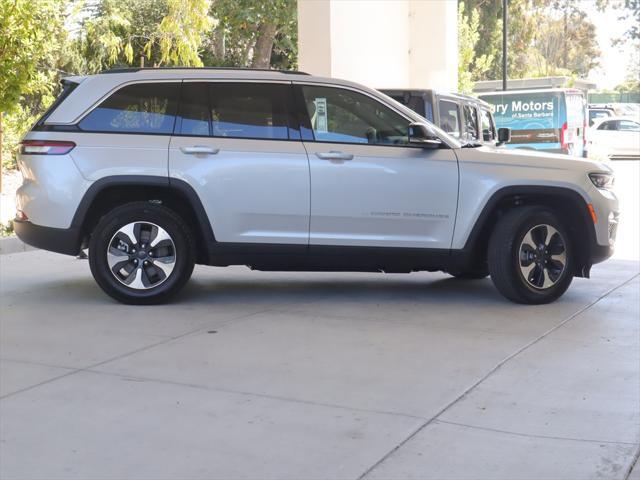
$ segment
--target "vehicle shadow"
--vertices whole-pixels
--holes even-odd
[[[169,303],[197,307],[209,305],[221,307],[273,306],[303,303],[336,303],[355,302],[364,307],[384,303],[441,304],[460,302],[482,305],[492,305],[509,303],[498,294],[489,278],[480,280],[465,280],[420,274],[420,278],[409,275],[380,276],[365,274],[361,279],[351,274],[342,278],[337,273],[325,278],[311,278],[307,275],[285,274],[283,278],[252,278],[250,274],[241,278],[235,278],[222,275],[214,277],[200,278],[195,274],[186,287]],[[52,304],[119,304],[101,291],[90,276],[61,282],[41,283],[32,286],[25,294],[42,302]],[[19,303],[21,294],[14,301]]]
[[[359,279],[352,276],[340,278],[340,274],[333,274],[331,278],[322,279],[298,278],[289,276],[283,279],[238,279],[192,280],[175,300],[182,303],[205,303],[215,305],[238,303],[247,304],[271,303],[275,304],[337,302],[349,302],[354,301],[363,306],[380,304],[381,302],[442,303],[458,301],[477,304],[493,304],[506,302],[495,290],[490,279],[476,280],[462,280],[454,278],[432,278],[422,275],[420,279],[400,275],[389,278],[375,278],[369,275]]]

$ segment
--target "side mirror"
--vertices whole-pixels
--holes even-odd
[[[427,126],[421,123],[411,123],[408,128],[408,140],[410,145],[418,145],[424,148],[435,149],[440,148],[442,141],[429,130]]]
[[[511,129],[509,128],[499,128],[497,133],[498,139],[497,146],[500,146],[506,143],[509,143],[511,139]]]

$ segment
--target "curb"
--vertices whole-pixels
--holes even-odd
[[[27,251],[36,250],[36,248],[26,244],[20,240],[17,236],[9,236],[11,237],[1,238],[0,241],[0,255],[10,254],[23,252]]]

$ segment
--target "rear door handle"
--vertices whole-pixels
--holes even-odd
[[[318,158],[326,160],[352,160],[354,156],[350,154],[338,151],[331,151],[329,152],[317,152],[316,155]]]
[[[180,149],[183,153],[188,154],[217,154],[220,150],[217,148],[213,148],[205,146],[196,145],[194,146],[189,146],[181,147]]]

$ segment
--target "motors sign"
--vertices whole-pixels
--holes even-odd
[[[532,100],[528,101],[518,100],[512,100],[511,102],[494,104],[495,113],[499,115],[508,115],[514,119],[528,119],[553,118],[554,112],[554,101],[536,101]]]

